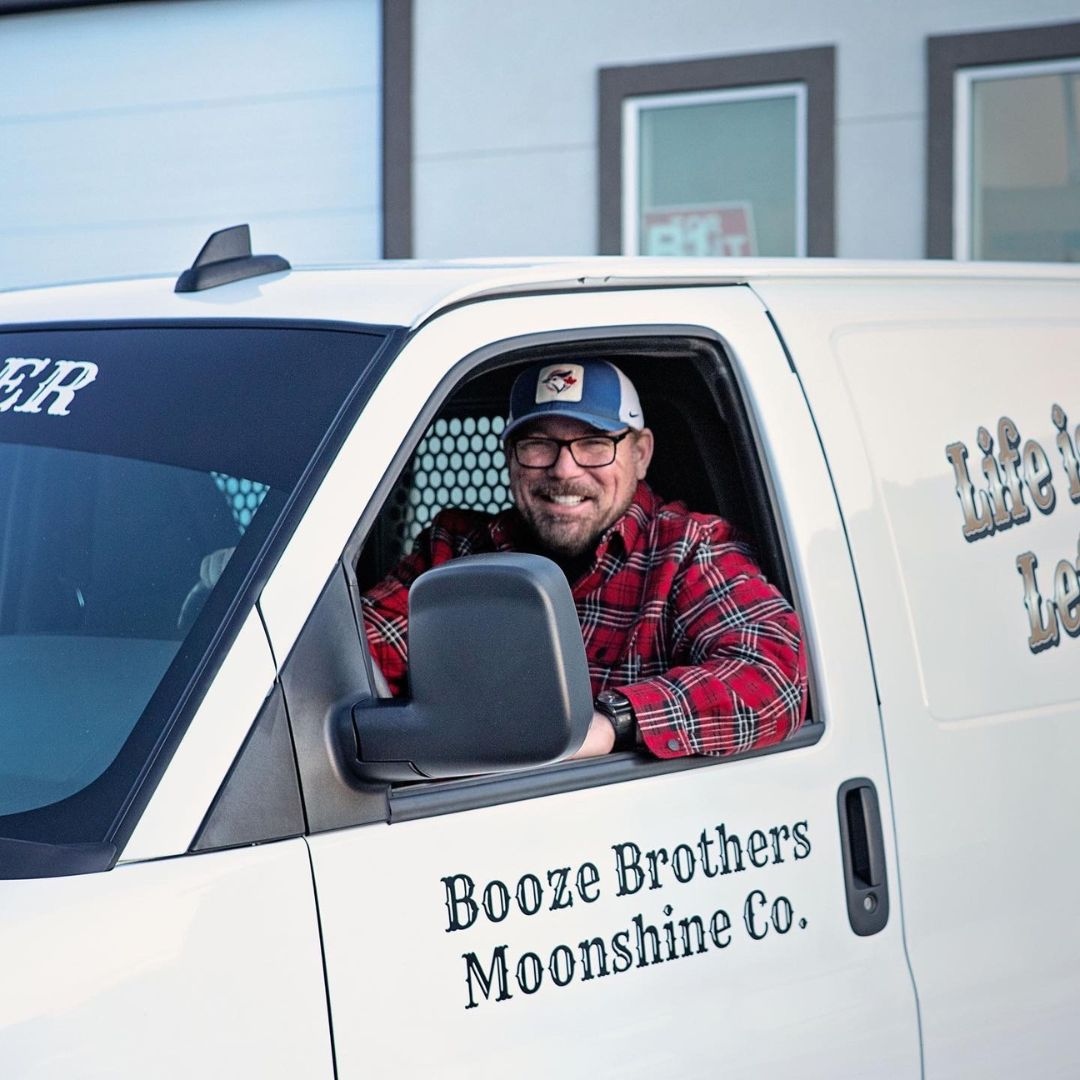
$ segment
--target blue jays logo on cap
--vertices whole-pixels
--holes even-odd
[[[563,367],[549,372],[542,380],[541,384],[554,394],[559,395],[580,385],[580,379],[572,367]]]
[[[641,430],[645,424],[638,395],[632,383],[619,368],[607,361],[586,360],[576,363],[533,365],[523,371],[516,379],[511,393],[510,412],[503,438],[526,421],[549,415],[555,415],[579,420],[600,430],[615,431],[627,428]]]

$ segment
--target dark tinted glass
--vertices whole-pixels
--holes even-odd
[[[187,694],[193,677],[259,557],[294,492],[383,339],[380,335],[331,330],[189,326],[0,334],[0,837],[66,842],[102,840]]]

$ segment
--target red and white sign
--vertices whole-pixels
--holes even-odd
[[[651,255],[678,256],[750,256],[757,253],[751,204],[746,201],[680,207],[658,208],[645,211],[642,222],[641,253]]]

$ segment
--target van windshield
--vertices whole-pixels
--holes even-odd
[[[69,797],[101,775],[114,758],[168,669],[210,592],[200,572],[203,558],[235,548],[271,489],[259,482],[170,465],[47,447],[0,443],[0,787],[0,815],[18,813]]]
[[[0,332],[0,837],[66,844],[103,839],[191,690],[191,681],[287,506],[385,335],[316,328],[175,326]]]

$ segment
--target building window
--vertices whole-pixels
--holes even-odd
[[[1068,25],[929,39],[928,254],[935,258],[1080,262],[1080,22]]]
[[[624,151],[623,172],[623,250],[634,254],[704,256],[743,255],[802,255],[806,253],[805,85],[791,85],[626,99],[623,106]]]
[[[606,253],[697,256],[758,255],[776,256],[825,255],[834,253],[833,151],[834,133],[834,50],[821,49],[604,69],[600,73],[601,117],[600,148],[600,251]]]
[[[957,258],[1054,261],[1080,261],[1080,58],[1065,62],[994,67],[956,72],[957,114],[955,132],[954,250]]]

